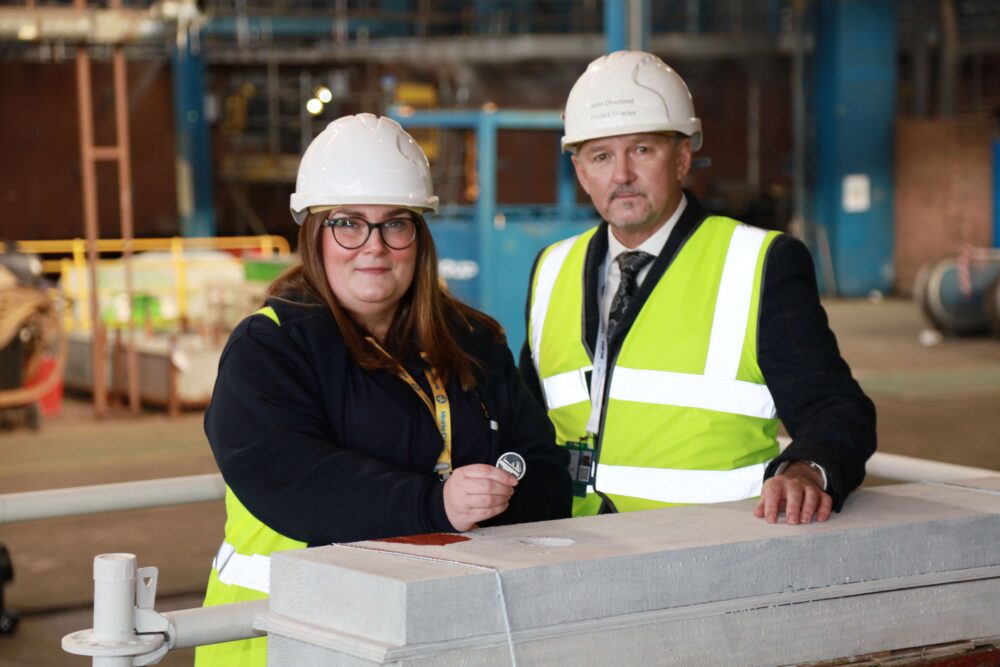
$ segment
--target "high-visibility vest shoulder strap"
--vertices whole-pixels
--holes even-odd
[[[265,306],[254,312],[253,315],[263,315],[270,319],[279,326],[281,326],[279,319],[273,307],[269,306]]]
[[[567,280],[573,281],[572,277],[563,275],[563,267],[571,257],[570,266],[577,266],[577,260],[582,267],[588,244],[599,227],[595,227],[583,233],[552,245],[545,249],[539,259],[533,279],[529,320],[529,344],[535,366],[539,369],[539,358],[546,318],[550,316],[550,305],[557,282],[562,274],[563,281]],[[580,309],[582,299],[571,299],[564,304],[576,309]]]

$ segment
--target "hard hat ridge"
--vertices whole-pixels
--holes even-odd
[[[434,195],[429,163],[421,148],[395,120],[368,113],[344,116],[333,121],[310,143],[300,162],[295,190],[290,199],[290,210],[296,222],[301,225],[308,215],[310,207],[349,205],[396,205],[421,211],[437,211],[438,197]]]

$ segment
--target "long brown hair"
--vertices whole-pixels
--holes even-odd
[[[455,335],[460,327],[470,332],[474,327],[482,329],[498,341],[504,341],[503,329],[493,318],[464,304],[453,297],[444,289],[438,275],[438,260],[432,236],[422,216],[415,216],[417,224],[417,252],[413,282],[400,300],[382,346],[395,360],[388,359],[365,339],[372,335],[351,316],[338,301],[329,285],[324,267],[321,238],[324,213],[310,214],[300,227],[298,241],[301,262],[278,277],[268,290],[268,295],[289,301],[297,295],[309,295],[328,306],[342,334],[350,355],[362,368],[395,371],[397,364],[408,352],[421,351],[444,382],[457,377],[466,391],[475,385],[474,368],[482,365],[459,345]]]

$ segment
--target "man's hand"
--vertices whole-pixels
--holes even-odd
[[[823,490],[823,482],[821,474],[804,461],[794,461],[785,467],[782,473],[774,476],[764,482],[760,500],[754,511],[755,517],[764,518],[769,523],[776,523],[780,512],[784,512],[788,524],[810,523],[814,517],[818,522],[826,521],[832,512],[833,498]]]
[[[477,523],[493,517],[506,510],[518,481],[516,477],[493,466],[485,464],[475,464],[457,468],[445,483],[443,494],[446,515],[453,527],[461,533],[477,527]]]

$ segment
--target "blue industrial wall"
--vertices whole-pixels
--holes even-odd
[[[993,234],[993,243],[994,247],[1000,248],[1000,137],[993,140],[993,158],[992,162],[993,174],[993,219],[994,223]]]
[[[893,0],[822,0],[817,4],[815,66],[815,118],[814,219],[829,241],[830,256],[838,293],[845,295],[863,295],[875,290],[889,291],[893,283],[893,146],[897,72],[896,5]],[[855,176],[854,184],[867,178],[869,185],[869,204],[861,210],[851,210],[844,191],[847,176]]]

